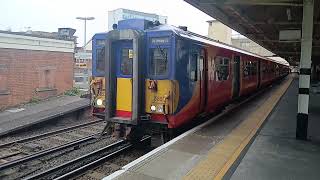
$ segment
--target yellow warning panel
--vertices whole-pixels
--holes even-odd
[[[117,93],[116,100],[116,110],[127,111],[131,111],[132,109],[132,78],[117,78],[117,90],[116,95]]]

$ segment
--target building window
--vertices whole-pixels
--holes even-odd
[[[217,56],[215,59],[216,76],[216,80],[219,81],[224,81],[228,79],[229,77],[229,66],[230,60],[229,58]]]
[[[76,83],[83,82],[85,81],[84,77],[75,77],[75,81]]]
[[[7,65],[3,64],[0,64],[0,95],[8,94],[9,93],[8,86],[8,69]]]
[[[55,78],[56,72],[55,74],[56,69],[53,67],[43,67],[39,69],[39,86],[38,90],[40,91],[45,90],[54,90],[55,88]]]
[[[240,47],[244,49],[250,49],[250,42],[240,42]]]

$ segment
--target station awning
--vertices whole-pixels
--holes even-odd
[[[219,20],[219,21],[271,51],[276,54],[286,59],[291,64],[296,64],[300,60],[301,39],[303,8],[303,0],[184,0],[215,19]],[[313,39],[312,60],[318,60],[320,55],[320,1],[314,1],[314,22]]]

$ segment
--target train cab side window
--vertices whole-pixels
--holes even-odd
[[[121,52],[121,69],[120,67],[121,71],[121,74],[124,75],[132,75],[132,63],[133,59],[132,54],[132,50],[133,49],[123,48]]]
[[[219,81],[224,81],[228,79],[229,75],[229,66],[230,60],[229,58],[221,57],[217,56],[215,59],[216,73],[216,80]]]
[[[190,77],[189,77],[191,81],[197,81],[198,77],[197,68],[198,55],[199,54],[195,53],[191,55],[190,61],[189,65],[190,63]]]

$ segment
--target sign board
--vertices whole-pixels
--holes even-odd
[[[87,66],[87,64],[85,63],[76,63],[76,66],[82,68],[86,68]]]
[[[154,44],[168,44],[169,42],[169,37],[154,37],[152,38],[151,39],[151,43]]]
[[[301,38],[301,30],[280,30],[279,33],[279,40],[284,40],[282,41],[291,40],[300,40]]]
[[[77,59],[92,59],[92,53],[84,52],[76,52],[74,56],[76,60]]]

